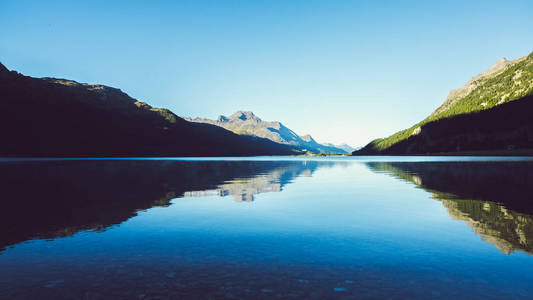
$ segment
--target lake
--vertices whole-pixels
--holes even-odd
[[[297,298],[310,299],[393,298],[486,298],[490,299],[533,298],[533,158],[477,157],[346,157],[315,158],[259,157],[251,158],[115,159],[50,159],[0,159],[1,198],[0,261],[0,299],[203,299],[207,298],[250,299]]]

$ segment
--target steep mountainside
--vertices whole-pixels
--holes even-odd
[[[285,126],[281,123],[276,121],[272,122],[264,121],[249,111],[239,111],[228,117],[221,115],[217,120],[213,120],[200,118],[184,118],[187,120],[196,123],[205,123],[219,126],[241,135],[255,136],[268,139],[275,142],[294,146],[301,150],[313,153],[349,153],[349,152],[335,146],[320,144],[313,139],[310,135],[300,136]]]
[[[264,139],[238,135],[217,126],[187,122],[166,109],[154,108],[143,102],[137,101],[118,89],[100,85],[81,84],[74,81],[50,78],[34,78],[25,76],[9,70],[0,63],[0,99],[2,107],[0,111],[0,135],[2,139],[0,146],[0,156],[200,156],[259,155],[281,155],[298,153],[293,148]]]
[[[443,104],[424,120],[408,129],[399,132],[387,138],[375,140],[353,154],[414,154],[463,151],[502,150],[520,148],[533,148],[533,117],[531,100],[533,93],[533,52],[531,54],[513,61],[508,61],[504,58],[499,60],[488,70],[474,77],[464,86],[451,92]]]

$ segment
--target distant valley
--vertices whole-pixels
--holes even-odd
[[[336,154],[343,154],[352,152],[354,150],[351,146],[344,144],[338,146],[330,143],[326,144],[321,144],[317,142],[309,135],[300,136],[290,129],[285,126],[281,122],[275,121],[271,122],[262,120],[252,112],[248,111],[239,111],[228,117],[220,115],[217,120],[213,120],[201,118],[183,118],[186,120],[196,123],[202,123],[216,125],[238,134],[252,136],[269,139],[274,142],[293,146],[302,151],[317,154],[327,153]]]

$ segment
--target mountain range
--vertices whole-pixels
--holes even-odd
[[[0,156],[7,157],[112,156],[235,156],[258,155],[286,155],[302,153],[292,146],[275,143],[270,140],[253,136],[239,135],[214,125],[189,122],[182,119],[167,109],[152,107],[144,102],[140,102],[118,89],[102,85],[79,83],[71,80],[51,78],[35,78],[22,75],[14,71],[10,71],[0,63],[0,135],[2,139],[0,146]]]
[[[320,144],[309,135],[300,136],[280,122],[263,121],[250,111],[239,111],[228,117],[220,116],[217,120],[181,118],[168,109],[156,108],[135,99],[118,89],[103,85],[80,83],[71,80],[54,78],[32,78],[7,69],[4,65],[0,64],[0,135],[2,139],[0,146],[0,157],[125,156],[228,156],[318,154],[327,153],[338,154],[350,152],[355,155],[399,155],[452,153],[467,154],[500,153],[513,154],[530,153],[533,146],[533,53],[512,61],[501,58],[489,69],[475,76],[462,87],[451,91],[443,103],[425,119],[409,128],[398,132],[389,137],[374,140],[364,147],[355,151],[348,145]]]
[[[409,128],[396,133],[389,137],[374,140],[360,150],[352,153],[356,155],[394,154],[423,154],[456,152],[461,153],[477,153],[491,151],[495,153],[517,153],[522,150],[533,149],[533,52],[527,56],[511,61],[504,58],[498,60],[492,67],[469,80],[465,86],[451,91],[443,104],[422,121]]]
[[[201,118],[185,118],[185,120],[196,123],[212,124],[226,129],[241,135],[253,136],[268,139],[274,142],[293,146],[300,150],[316,154],[323,153],[343,154],[353,152],[353,148],[345,144],[340,146],[336,146],[332,144],[321,144],[317,142],[309,135],[300,136],[280,122],[276,121],[264,121],[258,117],[251,111],[238,111],[228,117],[222,115],[216,120]]]

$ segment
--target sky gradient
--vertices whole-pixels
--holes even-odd
[[[65,78],[88,83],[99,83],[119,88],[133,97],[156,107],[167,107],[180,116],[215,118],[220,114],[229,115],[238,110],[250,110],[266,121],[280,121],[300,135],[310,134],[319,142],[348,143],[353,146],[362,146],[374,138],[387,136],[421,120],[442,103],[450,90],[464,85],[471,77],[488,68],[499,58],[515,59],[533,52],[533,1],[419,1],[244,1],[155,1],[149,4],[144,1],[92,1],[88,3],[73,1],[0,1],[0,62],[28,76]]]

